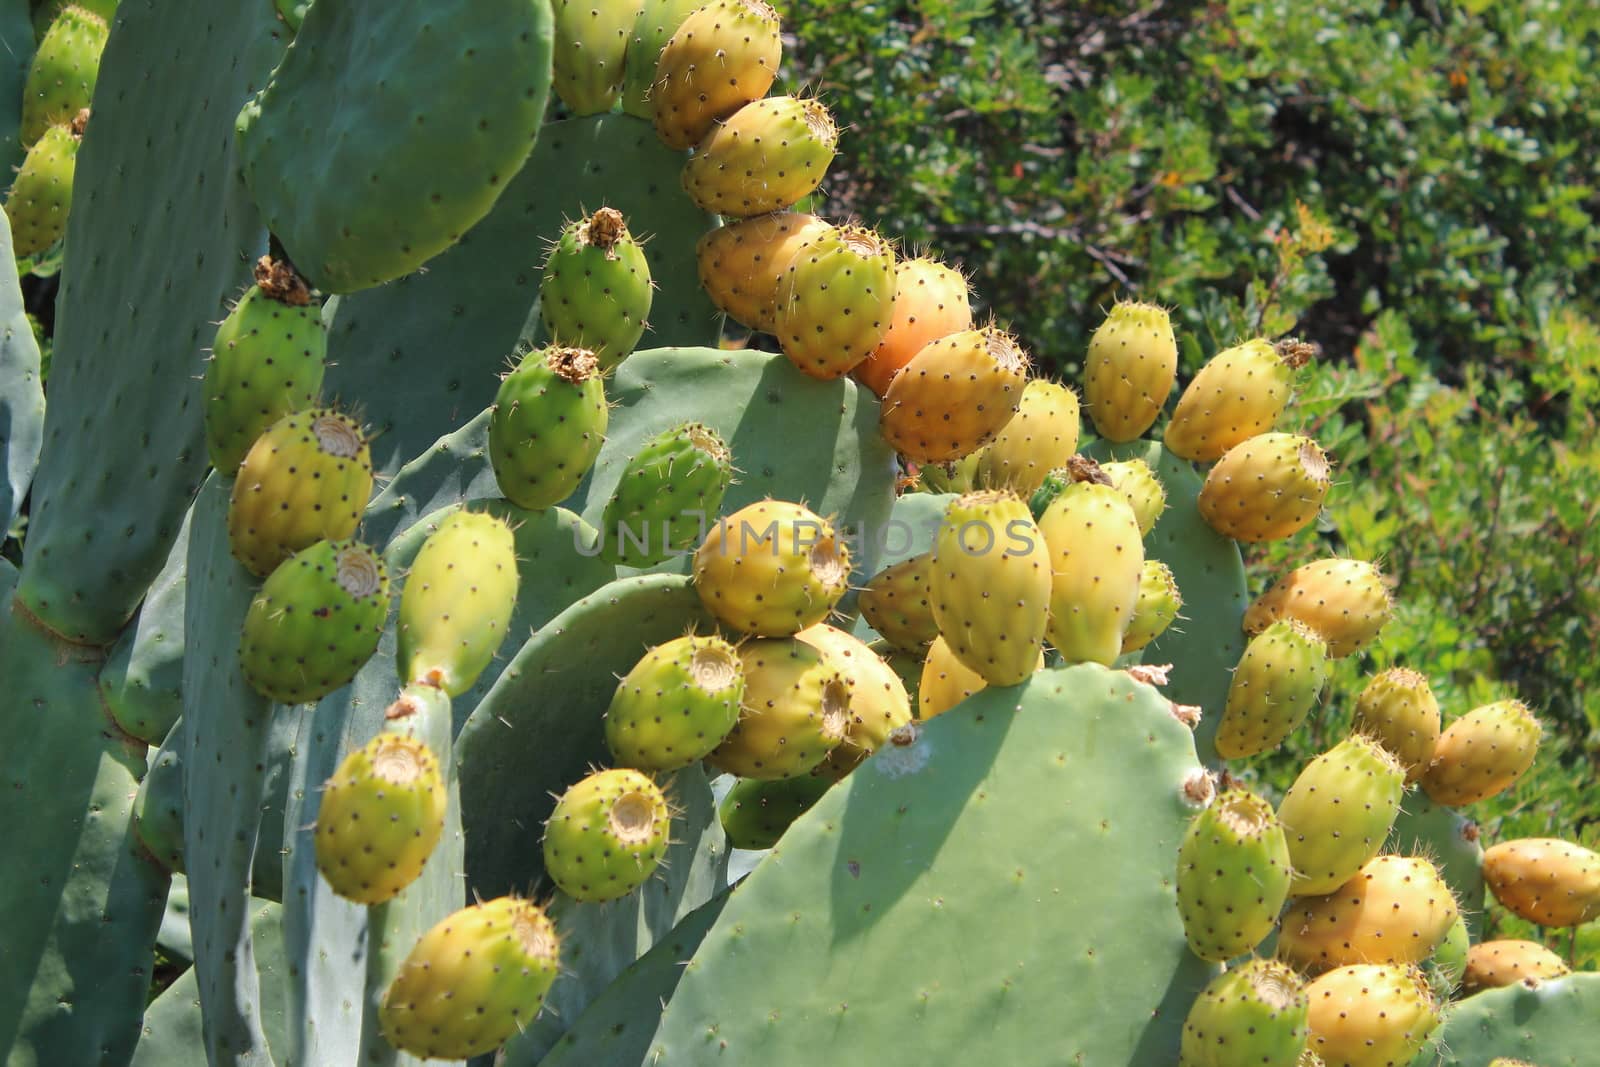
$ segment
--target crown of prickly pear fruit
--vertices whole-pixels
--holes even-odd
[[[520,363],[501,383],[489,422],[489,456],[501,494],[522,509],[539,510],[555,506],[574,492],[598,456],[610,418],[595,352],[581,348],[553,346],[545,349],[519,351]]]

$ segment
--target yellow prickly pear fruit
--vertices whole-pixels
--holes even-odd
[[[926,255],[909,260],[900,260],[896,267],[895,297],[889,326],[875,350],[853,372],[854,376],[881,398],[885,396],[893,376],[925,347],[938,339],[972,328],[969,285],[961,273]]]
[[[1136,440],[1155,422],[1175,382],[1177,369],[1177,347],[1168,312],[1155,305],[1138,302],[1123,302],[1116,304],[1091,337],[1085,365],[1084,407],[1100,436],[1115,443]]]
[[[1246,758],[1276,748],[1302,723],[1319,698],[1328,677],[1326,643],[1305,625],[1289,618],[1275,623],[1250,640],[1235,670],[1215,742],[1218,754],[1228,759]]]
[[[703,5],[703,0],[645,0],[633,27],[625,50],[622,107],[625,113],[647,121],[654,121],[653,93],[660,56],[666,44],[688,16]]]
[[[1555,838],[1525,838],[1492,845],[1483,856],[1483,877],[1497,901],[1525,920],[1547,927],[1577,926],[1600,917],[1600,854],[1568,841]]]
[[[932,554],[921,554],[889,567],[873,577],[859,595],[858,604],[866,621],[879,635],[897,649],[921,653],[938,634],[938,624],[934,617],[929,592]]]
[[[740,646],[739,652],[746,683],[743,712],[735,728],[705,760],[713,766],[741,777],[769,780],[795,777],[813,770],[846,737],[851,711],[851,690],[841,671],[814,646],[794,638],[751,640]]]
[[[1456,922],[1460,912],[1455,896],[1433,863],[1421,857],[1377,856],[1340,888],[1325,896],[1295,898],[1282,919],[1277,948],[1278,957],[1310,974],[1335,967],[1363,963],[1420,964],[1431,956]]]
[[[1029,365],[1028,356],[1013,338],[995,326],[962,331],[929,343],[892,379],[881,407],[881,428],[885,439],[905,457],[919,464],[942,463],[966,457],[992,440],[1011,420],[1021,401]]]
[[[1192,820],[1180,844],[1176,880],[1178,905],[1190,950],[1205,961],[1223,962],[1252,951],[1272,930],[1289,890],[1291,872],[1285,833],[1267,801],[1244,789],[1227,789]]]
[[[492,659],[505,636],[516,601],[519,580],[512,529],[503,519],[484,513],[458,511],[445,518],[420,547],[405,581],[399,610],[397,662],[404,682],[434,685],[454,698],[469,690]]]
[[[630,35],[643,5],[643,0],[554,0],[553,12],[552,87],[575,117],[609,112],[621,94],[625,53]]]
[[[744,634],[768,637],[790,636],[826,619],[849,586],[850,553],[829,522],[799,504],[770,500],[754,503],[716,523],[694,556],[694,584],[706,608],[723,624]]]
[[[1542,731],[1532,712],[1521,701],[1506,700],[1476,708],[1452,723],[1437,741],[1430,761],[1420,777],[1422,787],[1436,803],[1454,807],[1481,801],[1508,789],[1533,765]]]
[[[858,226],[846,226],[820,236],[796,251],[778,284],[773,328],[785,355],[803,373],[823,381],[841,377],[869,356],[889,326],[896,283],[895,256],[887,241],[874,231]]]
[[[1251,438],[1229,450],[1208,473],[1197,501],[1200,514],[1213,529],[1236,540],[1253,543],[1290,537],[1316,519],[1331,484],[1329,459],[1316,442],[1307,437],[1282,433],[1268,433]]]
[[[1077,456],[1068,467],[1078,480],[1055,497],[1038,522],[1050,553],[1052,576],[1047,633],[1050,641],[1068,663],[1095,662],[1110,666],[1118,656],[1138,604],[1145,556],[1137,518],[1124,494],[1110,486],[1094,462]]]
[[[976,481],[979,488],[1010,489],[1027,497],[1038,489],[1048,472],[1064,465],[1077,450],[1081,429],[1080,405],[1076,394],[1069,388],[1057,383],[1034,378],[1026,383],[1017,412],[990,444],[979,454]]]
[[[936,638],[927,649],[917,687],[918,715],[919,720],[928,720],[949,710],[967,698],[986,688],[988,684],[981,675],[967,667],[958,658],[942,636]],[[1044,658],[1042,651],[1035,664],[1034,671],[1044,669]]]
[[[1274,583],[1249,606],[1242,620],[1245,634],[1255,635],[1280,618],[1293,618],[1307,625],[1327,642],[1330,658],[1342,658],[1360,650],[1372,641],[1391,617],[1393,605],[1379,570],[1371,563],[1347,559],[1326,559],[1304,565]]]
[[[743,218],[788,208],[814,191],[820,185],[836,151],[838,131],[827,108],[818,101],[782,96],[759,99],[745,105],[707,135],[683,169],[681,177],[684,189],[697,206],[709,213]]]
[[[1439,1007],[1422,973],[1417,968],[1386,965],[1352,965],[1331,970],[1308,984],[1310,1047],[1322,1057],[1328,1067],[1401,1067],[1411,1063],[1440,1022]]]
[[[1303,769],[1280,803],[1278,816],[1287,833],[1294,872],[1291,896],[1310,896],[1331,893],[1347,882],[1378,854],[1399,813],[1405,773],[1399,762],[1376,742],[1356,734],[1313,760]]]
[[[797,634],[796,639],[815,648],[842,677],[849,689],[849,713],[843,741],[831,751],[812,773],[835,780],[841,779],[864,759],[884,744],[892,732],[912,720],[910,698],[900,677],[876,652],[851,634],[827,624],[818,624]]]
[[[1415,782],[1423,773],[1432,759],[1440,736],[1441,722],[1439,707],[1426,677],[1419,672],[1405,668],[1393,668],[1374,676],[1356,700],[1352,729],[1375,738],[1407,767],[1407,783]]]
[[[1488,989],[1504,987],[1528,980],[1540,981],[1558,978],[1570,973],[1570,968],[1563,958],[1540,943],[1523,940],[1494,940],[1482,942],[1469,948],[1462,977],[1462,995],[1468,995]]]
[[[835,230],[831,223],[807,213],[779,211],[733,222],[709,231],[697,243],[697,263],[701,284],[715,305],[740,324],[755,330],[776,331],[777,285],[799,250]]]
[[[1165,486],[1142,458],[1101,464],[1101,471],[1109,478],[1111,485],[1126,497],[1135,514],[1142,537],[1148,535],[1167,506],[1167,496]]]
[[[619,899],[645,883],[658,867],[669,843],[670,817],[665,796],[650,776],[634,769],[620,768],[594,772],[568,789],[558,802],[546,824],[542,847],[546,872],[563,892],[579,902],[593,903]]]
[[[682,151],[695,146],[711,132],[713,125],[766,94],[775,79],[782,55],[778,13],[761,0],[715,0],[689,14],[668,41],[659,56],[651,95],[656,133],[669,148]]]
[[[1141,571],[1139,594],[1132,621],[1124,635],[1121,651],[1125,654],[1141,650],[1158,637],[1175,621],[1183,605],[1182,596],[1171,570],[1167,565],[1157,560],[1147,559]]]
[[[1276,346],[1259,337],[1221,351],[1205,364],[1183,392],[1163,437],[1167,449],[1179,457],[1197,462],[1214,462],[1236,445],[1271,430],[1290,399],[1295,369],[1312,357],[1313,346],[1290,341]]]

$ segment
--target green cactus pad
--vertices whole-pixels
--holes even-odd
[[[567,224],[544,264],[540,292],[540,313],[547,334],[560,344],[588,349],[598,357],[601,369],[610,371],[631,353],[645,331],[653,299],[653,286],[643,248],[630,232],[621,211],[603,206],[591,216]]]
[[[21,508],[37,465],[43,433],[45,405],[40,368],[40,352],[25,311],[17,270],[9,223],[0,212],[0,424],[8,428],[0,438],[0,526],[8,530]],[[4,13],[0,8],[0,33],[4,32]],[[1,35],[0,42],[10,43]]]
[[[184,796],[182,753],[183,736],[181,722],[152,757],[139,789],[134,808],[135,826],[141,843],[169,871],[181,874],[184,870],[183,846]]]
[[[769,781],[745,779],[733,786],[719,806],[719,818],[730,845],[736,849],[763,850],[772,848],[797,818],[813,807],[835,782],[819,775],[803,775],[796,778]]]
[[[1600,974],[1582,973],[1542,982],[1535,989],[1518,984],[1477,994],[1450,1008],[1428,1046],[1412,1061],[1411,1067],[1482,1067],[1498,1056],[1511,1057],[1544,1067],[1588,1067],[1594,1063],[1595,1020],[1600,1017]]]
[[[684,423],[646,441],[640,451],[629,460],[601,516],[602,556],[609,562],[637,567],[649,567],[698,544],[721,511],[722,500],[733,476],[731,454],[719,434],[700,423]]]

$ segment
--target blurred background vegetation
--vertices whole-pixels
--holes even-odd
[[[1600,229],[1591,215],[1600,203],[1600,95],[1592,91],[1600,40],[1600,6],[1589,0],[1333,0],[1311,5],[1281,0],[1033,0],[921,0],[909,3],[809,0],[784,4],[787,90],[820,94],[847,131],[818,209],[831,217],[856,217],[968,271],[980,310],[1016,331],[1045,372],[1075,383],[1088,335],[1114,300],[1132,296],[1174,308],[1188,375],[1216,349],[1252,335],[1298,335],[1321,346],[1321,358],[1303,375],[1292,427],[1313,434],[1339,461],[1338,481],[1318,531],[1249,555],[1252,591],[1290,567],[1333,552],[1381,561],[1396,583],[1400,614],[1371,654],[1341,662],[1322,718],[1259,771],[1277,789],[1348,728],[1350,704],[1370,672],[1402,664],[1428,673],[1449,719],[1500,696],[1520,696],[1542,716],[1547,738],[1535,770],[1511,793],[1473,808],[1489,839],[1558,833],[1600,847],[1600,458],[1596,406],[1600,398]],[[1600,962],[1600,933],[1592,927],[1575,952],[1589,968]],[[1499,916],[1500,935],[1539,937],[1540,931]]]

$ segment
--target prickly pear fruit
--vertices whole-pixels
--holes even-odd
[[[228,522],[232,553],[251,573],[264,578],[287,557],[321,540],[348,539],[355,531],[372,491],[373,473],[368,444],[357,421],[332,409],[313,409],[282,416],[255,440],[237,472],[231,496]]]
[[[312,304],[305,284],[288,264],[264,256],[255,268],[255,284],[247,290],[217,330],[204,379],[204,420],[208,453],[213,466],[224,476],[233,476],[256,438],[281,417],[315,405],[324,377],[327,340],[320,307]]]
[[[1221,963],[1251,951],[1271,932],[1288,893],[1291,875],[1289,853],[1284,830],[1267,801],[1245,789],[1226,790],[1192,820],[1180,844],[1177,871],[1177,898],[1188,944],[1197,957]]]
[[[701,142],[717,123],[766,94],[775,79],[782,53],[778,14],[762,0],[715,0],[687,16],[665,45],[658,60],[652,92],[655,131],[669,148],[686,151]]]
[[[910,706],[915,717],[919,706],[920,679],[924,665],[924,651],[909,651],[893,647],[887,641],[879,640],[867,645],[900,680],[906,691]]]
[[[52,126],[32,145],[11,185],[4,208],[12,227],[14,253],[20,257],[38,255],[54,245],[63,237],[71,207],[77,155],[81,139],[81,130],[75,131],[73,126]]]
[[[501,382],[489,427],[489,454],[501,494],[519,507],[531,510],[551,507],[570,496],[593,464],[603,443],[609,415],[595,354],[583,349],[553,347],[519,351],[520,364]]]
[[[1138,439],[1155,422],[1174,384],[1177,370],[1177,347],[1168,312],[1159,306],[1137,302],[1118,302],[1091,337],[1085,365],[1084,405],[1100,436],[1112,442],[1124,442]]]
[[[918,719],[928,720],[948,710],[975,693],[987,688],[988,683],[976,672],[965,666],[953,652],[945,639],[941,636],[935,639],[928,648],[918,686]]]
[[[910,698],[900,677],[869,647],[851,634],[827,624],[819,624],[798,633],[795,638],[813,647],[840,673],[850,692],[849,714],[844,738],[813,771],[812,775],[834,780],[841,779],[886,742],[893,731],[912,721]]]
[[[1125,496],[1133,510],[1142,536],[1148,536],[1167,505],[1166,487],[1143,459],[1103,463],[1100,470],[1110,479],[1111,485]]]
[[[430,683],[455,698],[471,688],[503,642],[515,603],[519,580],[512,529],[503,519],[484,513],[457,511],[443,519],[418,550],[403,588],[399,610],[397,661],[403,683]]]
[[[1484,851],[1483,874],[1487,886],[1499,902],[1524,920],[1548,927],[1578,926],[1600,917],[1600,854],[1568,841],[1555,838],[1525,838],[1497,844]]]
[[[318,700],[351,681],[378,647],[390,606],[389,581],[384,563],[368,546],[355,541],[320,541],[299,552],[275,569],[257,592],[246,615],[240,647],[241,669],[248,683],[264,696],[281,704],[299,704]]]
[[[1278,816],[1288,836],[1290,855],[1295,873],[1290,893],[1296,897],[1331,893],[1350,880],[1378,853],[1398,816],[1404,781],[1404,767],[1374,740],[1355,734],[1311,761],[1301,772],[1279,805]]]
[[[575,117],[609,112],[621,94],[627,42],[643,6],[643,0],[555,0],[553,7],[554,21],[554,46],[552,52],[552,87]]]
[[[717,522],[694,557],[694,584],[706,608],[725,625],[742,633],[768,637],[789,636],[825,619],[848,588],[850,553],[829,522],[799,504],[770,500],[754,503]]]
[[[1563,958],[1540,943],[1523,940],[1492,940],[1473,945],[1468,949],[1462,979],[1462,995],[1470,995],[1487,989],[1503,987],[1530,980],[1537,982],[1561,977],[1571,972],[1570,968]]]
[[[605,714],[605,732],[609,748],[623,766],[652,771],[672,771],[703,758],[725,738],[738,720],[746,686],[738,655],[732,645],[716,636],[697,636],[690,634],[652,648],[621,681]]]
[[[23,146],[31,147],[50,127],[70,123],[81,110],[91,106],[102,53],[109,37],[107,20],[82,6],[68,5],[62,9],[41,40],[24,83],[20,137]]]
[[[1213,978],[1190,1009],[1183,1033],[1178,1067],[1297,1067],[1308,1042],[1308,1000],[1300,978],[1290,969],[1274,961],[1255,959]]]
[[[1163,436],[1167,449],[1179,457],[1198,462],[1211,462],[1221,458],[1231,448],[1252,437],[1271,431],[1290,398],[1295,370],[1311,357],[1312,346],[1290,342],[1278,347],[1259,337],[1220,351],[1205,364],[1183,392]]]
[[[877,347],[889,325],[896,285],[894,254],[887,241],[872,230],[857,226],[843,226],[799,248],[777,283],[774,331],[786,356],[801,372],[823,381],[841,377],[865,359]]]
[[[1521,701],[1506,700],[1476,708],[1452,723],[1435,744],[1433,755],[1420,778],[1421,786],[1436,803],[1452,807],[1473,803],[1495,795],[1512,786],[1533,765],[1542,731],[1532,712]]]
[[[1277,946],[1278,957],[1308,973],[1317,973],[1333,967],[1362,963],[1420,964],[1432,955],[1460,916],[1455,896],[1433,863],[1424,858],[1389,855],[1373,858],[1359,873],[1330,895],[1295,898],[1283,918]]]
[[[1393,668],[1374,676],[1356,700],[1352,728],[1376,739],[1407,767],[1407,783],[1416,782],[1430,763],[1440,736],[1440,710],[1426,677],[1417,671],[1404,668]]]
[[[1431,957],[1423,965],[1431,987],[1437,999],[1441,1002],[1449,1000],[1461,985],[1471,944],[1470,935],[1464,917],[1458,914],[1457,920],[1453,923]]]
[[[789,211],[778,211],[734,222],[708,231],[697,243],[697,263],[701,284],[715,305],[733,319],[752,330],[775,331],[778,283],[799,250],[834,231],[833,225],[814,215]]]
[[[1172,572],[1166,564],[1156,560],[1147,559],[1141,570],[1139,593],[1132,620],[1124,635],[1121,650],[1124,655],[1141,650],[1167,630],[1176,619],[1183,606],[1182,596]]]
[[[707,135],[682,170],[682,187],[701,210],[716,214],[743,218],[788,208],[814,191],[823,179],[836,151],[838,133],[828,109],[817,100],[802,100],[788,95],[755,100],[737,111]]]
[[[887,441],[908,459],[921,464],[946,462],[968,456],[992,440],[1010,422],[1022,398],[1029,366],[1028,354],[1007,334],[994,326],[952,334],[928,344],[894,377],[884,397],[881,413],[881,429]]]
[[[419,939],[384,996],[379,1014],[383,1036],[397,1049],[425,1058],[462,1059],[490,1052],[533,1021],[560,969],[558,933],[544,912],[530,901],[504,897],[460,910],[439,922]]]
[[[622,212],[603,206],[590,217],[567,224],[544,264],[540,290],[540,306],[543,323],[557,346],[586,349],[593,353],[602,372],[612,369],[634,350],[646,326],[653,299],[653,282],[641,247],[629,231]]]
[[[1049,506],[1066,488],[1074,483],[1076,479],[1066,465],[1048,471],[1038,487],[1029,499],[1030,509],[1036,520],[1040,519]]]
[[[1216,531],[1237,540],[1251,543],[1288,538],[1315,520],[1331,484],[1329,459],[1310,437],[1284,433],[1267,433],[1251,438],[1229,450],[1208,473],[1196,503],[1204,520]]]
[[[1049,471],[1065,465],[1077,449],[1081,427],[1080,406],[1076,395],[1069,387],[1041,379],[1027,381],[1016,414],[979,455],[976,482],[979,488],[1012,489],[1027,498],[1038,489]]]
[[[720,435],[700,423],[686,423],[669,429],[647,440],[636,455],[629,460],[602,515],[602,558],[611,563],[646,568],[683,552],[702,538],[717,515],[733,473],[731,454]]]
[[[926,255],[908,260],[900,260],[896,267],[895,296],[889,325],[877,347],[853,372],[856,379],[867,386],[880,398],[884,396],[894,375],[925,347],[940,338],[973,328],[969,286],[961,273]]]
[[[1291,619],[1277,621],[1250,640],[1235,670],[1215,742],[1218,754],[1228,759],[1246,758],[1276,748],[1301,724],[1316,703],[1329,677],[1325,642],[1301,622]]]
[[[1337,558],[1320,560],[1300,567],[1277,581],[1250,605],[1243,618],[1244,633],[1254,636],[1279,618],[1295,618],[1308,626],[1326,640],[1330,658],[1342,658],[1362,649],[1374,639],[1392,615],[1392,602],[1377,566],[1363,561]]]
[[[738,849],[761,850],[772,848],[792,823],[812,807],[834,783],[834,779],[815,775],[803,775],[795,778],[771,781],[743,779],[731,788],[719,807],[719,818],[730,846]]]
[[[1313,980],[1306,988],[1309,1004],[1310,1047],[1331,1067],[1403,1067],[1410,1064],[1440,1022],[1439,1007],[1418,968],[1387,965],[1355,965],[1334,969]]]
[[[958,495],[974,491],[977,487],[976,478],[981,450],[951,462],[920,465],[917,470],[917,481],[922,491],[939,494],[953,494]]]
[[[867,623],[894,648],[920,654],[939,632],[930,601],[929,584],[932,562],[932,553],[919,555],[890,566],[873,577],[859,595],[858,604]]]
[[[992,685],[1016,685],[1032,674],[1043,647],[1052,590],[1050,550],[1022,499],[1009,490],[989,490],[960,496],[948,505],[936,537],[929,586],[933,613],[941,634],[957,658]]]
[[[800,776],[812,770],[843,740],[850,721],[850,688],[840,671],[813,646],[794,638],[750,640],[738,647],[746,684],[743,713],[731,733],[705,760],[714,767],[743,777],[768,780]]]
[[[1097,662],[1110,666],[1120,654],[1123,641],[1137,607],[1145,557],[1137,519],[1125,496],[1107,484],[1091,460],[1074,460],[1074,476],[1082,479],[1062,491],[1047,509],[1038,524],[1050,551],[1053,571],[1048,628],[1049,640],[1068,663]]]
[[[558,802],[545,827],[543,854],[546,871],[562,891],[579,902],[602,902],[620,898],[647,882],[658,866],[669,842],[670,817],[665,797],[650,775],[624,768],[595,772],[568,789]]]
[[[653,90],[660,56],[665,45],[685,19],[703,4],[705,0],[645,0],[630,34],[625,55],[622,105],[625,113],[650,122],[654,117]]]

